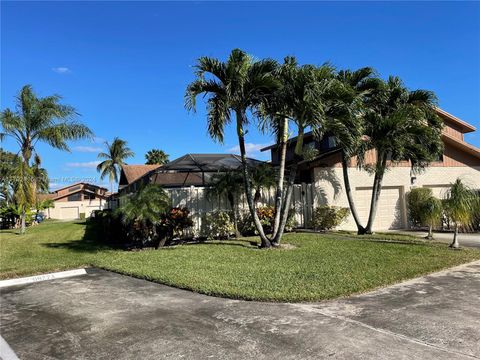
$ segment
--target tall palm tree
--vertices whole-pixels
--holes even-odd
[[[169,161],[169,155],[164,152],[163,150],[155,149],[151,149],[145,154],[146,162],[145,164],[155,165],[156,164],[162,165],[168,163]]]
[[[374,164],[362,164],[363,167],[374,172],[374,180],[368,221],[363,233],[371,233],[381,192],[383,178],[386,171],[390,166],[401,161],[409,161],[414,171],[426,167],[442,153],[443,147],[441,136],[443,122],[436,114],[435,109],[437,102],[435,94],[431,91],[421,90],[409,91],[398,77],[391,77],[386,82],[382,82],[368,96],[365,102],[366,107],[365,116],[365,134],[368,140],[362,150],[375,149],[376,160]]]
[[[28,202],[31,196],[24,196],[35,191],[22,188],[32,179],[31,173],[28,169],[32,155],[36,152],[35,147],[38,142],[44,142],[57,149],[69,151],[67,141],[93,137],[93,133],[87,126],[75,120],[78,115],[73,107],[60,103],[61,98],[58,94],[41,98],[36,95],[30,85],[25,85],[21,90],[17,98],[17,110],[13,111],[7,108],[0,113],[0,121],[2,128],[0,139],[10,137],[19,145],[23,163],[19,170],[21,174],[30,177],[19,181],[23,184],[19,188],[21,192],[17,197],[21,202],[23,211],[22,216],[22,233],[25,233],[25,219],[27,208],[33,205],[33,202]]]
[[[323,129],[335,138],[336,145],[341,148],[341,155],[342,171],[345,190],[350,209],[359,233],[363,233],[365,230],[360,221],[353,198],[349,177],[348,170],[351,159],[356,155],[358,164],[362,164],[362,159],[360,158],[364,152],[360,149],[365,145],[364,138],[364,121],[363,117],[365,112],[364,100],[369,93],[379,85],[379,79],[375,78],[375,70],[369,67],[365,67],[354,71],[348,70],[339,70],[335,76],[338,81],[335,87],[335,91],[332,91],[327,112],[328,120]]]
[[[17,110],[13,111],[8,108],[1,112],[0,116],[0,120],[3,130],[1,135],[11,137],[18,143],[24,162],[28,164],[35,149],[36,142],[44,142],[57,149],[69,151],[67,141],[93,137],[93,133],[87,126],[75,120],[78,114],[72,106],[66,105],[60,103],[61,98],[58,94],[41,98],[37,97],[30,85],[26,85],[21,90],[17,98]]]
[[[229,203],[232,213],[236,237],[239,237],[238,222],[238,209],[240,196],[242,192],[242,187],[243,181],[242,174],[234,170],[225,170],[213,175],[209,183],[209,187],[207,191],[207,197],[211,199],[214,197],[226,197]]]
[[[264,232],[256,211],[250,184],[245,147],[245,141],[246,127],[249,122],[247,115],[249,110],[255,110],[265,96],[281,85],[273,75],[273,73],[277,66],[276,62],[269,59],[257,61],[241,50],[236,49],[231,52],[226,62],[210,57],[202,57],[197,60],[196,73],[197,79],[187,86],[185,98],[185,105],[188,110],[195,110],[197,96],[204,93],[207,97],[208,123],[207,129],[210,136],[215,140],[223,143],[225,126],[231,122],[232,112],[235,116],[237,135],[239,143],[246,196],[250,212],[260,236],[263,247],[268,247],[272,245]]]
[[[118,182],[120,171],[121,166],[125,164],[126,159],[134,156],[134,152],[127,146],[127,142],[117,137],[115,137],[112,143],[104,142],[107,148],[107,152],[102,152],[98,154],[98,159],[106,159],[97,165],[97,171],[101,173],[101,180],[107,176],[109,177],[111,192],[113,192],[113,183]]]
[[[283,85],[271,98],[267,98],[267,102],[263,106],[262,110],[267,117],[265,128],[270,128],[275,134],[280,146],[281,161],[276,200],[276,211],[274,222],[272,240],[273,244],[278,244],[282,236],[287,219],[291,201],[293,186],[296,176],[298,163],[304,159],[305,152],[303,140],[306,129],[311,128],[316,138],[321,137],[326,120],[326,113],[329,97],[336,82],[334,78],[334,70],[332,66],[325,64],[319,67],[308,65],[299,66],[295,58],[288,56],[276,74]],[[296,145],[294,151],[294,161],[289,170],[289,177],[286,189],[282,188],[283,178],[282,170],[285,166],[286,138],[288,134],[289,122],[293,123],[297,130]]]
[[[479,197],[478,193],[471,189],[458,178],[451,186],[446,195],[444,202],[445,211],[454,224],[454,237],[450,247],[455,249],[459,248],[458,235],[458,229],[461,224],[465,226],[470,225],[476,213],[476,209],[478,212]]]

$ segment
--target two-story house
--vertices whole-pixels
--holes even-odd
[[[399,229],[408,227],[406,200],[406,194],[414,187],[427,187],[432,189],[435,196],[442,198],[450,186],[457,178],[461,178],[465,183],[474,188],[480,189],[480,149],[464,141],[464,134],[476,131],[475,127],[438,108],[437,113],[443,119],[445,124],[442,137],[444,144],[444,151],[442,156],[421,173],[417,174],[412,173],[410,163],[406,161],[393,165],[385,175],[374,226],[375,230]],[[317,157],[300,165],[297,179],[297,183],[312,183],[315,187],[315,205],[325,204],[337,206],[348,207],[348,202],[343,187],[343,181],[340,151],[332,137],[327,135],[320,141],[315,140],[312,134],[306,134],[304,143],[319,150]],[[355,203],[361,219],[366,224],[369,211],[373,180],[373,175],[355,168],[355,159],[353,159],[348,170]],[[296,138],[291,138],[288,144],[287,161],[292,161]],[[271,158],[274,165],[278,163],[278,152],[276,146],[269,146],[261,151],[271,150]],[[352,216],[340,228],[347,230],[356,230]],[[366,156],[366,162],[374,162],[375,154],[373,149]]]
[[[54,207],[45,210],[45,214],[48,218],[65,220],[68,219],[78,219],[82,217],[90,217],[92,211],[103,209],[106,203],[106,199],[108,196],[107,189],[96,185],[80,182],[56,190],[48,194],[39,194],[39,199],[50,199],[54,201]]]

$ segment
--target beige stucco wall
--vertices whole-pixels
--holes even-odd
[[[387,225],[385,223],[375,230],[385,230],[391,228],[407,228],[406,194],[414,187],[432,187],[435,195],[441,197],[450,184],[458,178],[462,179],[465,183],[474,188],[480,189],[480,167],[473,167],[463,166],[461,167],[435,167],[427,168],[422,174],[417,174],[415,184],[411,185],[411,178],[410,167],[393,167],[386,173],[383,184],[385,190],[380,196],[381,202],[383,194],[384,206],[377,209],[377,216],[383,212],[383,218],[388,218],[390,214],[385,214],[385,211],[392,212],[389,202],[393,193],[399,193],[396,205],[396,220]],[[314,168],[315,188],[315,205],[324,204],[348,207],[348,202],[344,190],[342,168]],[[357,208],[363,209],[362,221],[366,224],[373,179],[373,175],[355,168],[349,168],[349,176],[353,193]],[[351,214],[346,222],[338,229],[349,230],[357,230]],[[369,196],[365,196],[367,191]]]
[[[104,200],[97,199],[95,200],[73,201],[68,202],[62,201],[55,201],[55,207],[45,210],[44,213],[48,218],[55,219],[65,220],[78,219],[80,213],[85,213],[86,218],[90,217],[92,211],[96,210],[100,210],[104,208],[105,204]]]

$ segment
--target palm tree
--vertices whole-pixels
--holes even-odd
[[[365,135],[368,140],[362,151],[375,148],[376,164],[360,164],[366,169],[375,173],[368,221],[364,231],[359,233],[372,233],[372,228],[382,187],[382,183],[385,172],[392,165],[401,161],[409,161],[414,171],[426,167],[442,153],[443,147],[441,136],[443,122],[436,114],[435,110],[436,104],[436,97],[433,92],[422,90],[409,91],[398,77],[390,77],[387,81],[381,83],[370,93],[365,101],[366,108],[365,115]],[[363,160],[363,155],[358,158]]]
[[[169,155],[164,152],[163,150],[155,149],[150,149],[145,155],[146,160],[146,164],[154,165],[157,164],[161,165],[165,164],[169,162]]]
[[[454,224],[454,237],[450,247],[454,249],[459,249],[458,234],[458,229],[461,224],[465,226],[470,225],[478,208],[479,200],[479,195],[467,186],[458,178],[451,186],[446,195],[444,202],[445,211]]]
[[[30,85],[26,85],[21,90],[17,98],[17,111],[13,111],[7,108],[0,113],[0,121],[3,130],[0,133],[0,139],[6,137],[11,137],[19,145],[22,158],[24,165],[21,172],[26,175],[32,154],[36,153],[35,147],[38,142],[44,142],[57,149],[69,151],[67,141],[93,137],[93,133],[87,126],[75,120],[77,114],[74,108],[60,103],[61,97],[57,95],[48,96],[41,98],[37,97]],[[24,228],[26,212],[26,208],[29,204],[23,202],[29,198],[24,196],[26,190],[17,197],[22,199],[24,211],[22,215],[22,233],[26,232]]]
[[[34,189],[34,194],[41,193],[47,193],[49,189],[49,181],[48,174],[46,169],[41,167],[41,159],[39,155],[35,154],[33,163],[32,167],[32,171],[34,179],[33,183]]]
[[[208,123],[207,130],[210,136],[215,140],[223,143],[225,126],[231,122],[231,116],[234,112],[236,119],[236,127],[240,150],[246,197],[250,212],[260,236],[263,247],[270,247],[271,243],[264,232],[256,211],[252,195],[245,148],[245,141],[246,127],[249,122],[247,115],[248,110],[255,110],[265,96],[281,85],[273,75],[273,73],[277,66],[276,62],[269,59],[257,61],[253,59],[242,50],[236,49],[231,52],[226,63],[214,58],[202,57],[197,60],[196,73],[197,79],[187,86],[185,98],[185,105],[188,110],[195,110],[197,96],[204,93],[207,97]]]
[[[328,120],[324,127],[324,131],[332,135],[335,139],[335,143],[341,150],[341,156],[342,170],[345,190],[350,209],[359,233],[363,233],[365,230],[360,221],[354,202],[349,178],[348,169],[352,157],[357,156],[357,163],[362,164],[362,159],[358,157],[363,155],[362,147],[364,146],[364,100],[369,93],[379,85],[379,79],[375,78],[375,70],[369,67],[365,67],[354,71],[348,70],[341,70],[335,75],[338,82],[335,87],[335,91],[331,92],[330,103],[327,112]]]
[[[272,241],[274,245],[279,244],[288,217],[294,181],[295,181],[298,163],[304,159],[306,151],[303,142],[305,130],[311,128],[316,138],[321,137],[326,120],[326,113],[329,95],[336,84],[333,67],[327,64],[318,67],[311,65],[299,66],[295,58],[287,57],[284,63],[276,73],[283,86],[270,98],[266,102],[263,106],[262,110],[267,117],[265,128],[270,128],[276,136],[279,143],[281,158],[279,179],[276,198],[276,210],[273,229]],[[289,177],[286,189],[283,189],[283,176],[282,172],[285,166],[286,139],[288,135],[289,122],[292,122],[297,129],[296,145],[294,151],[294,161],[289,170]]]
[[[142,237],[141,241],[156,239],[157,236],[155,225],[159,223],[161,216],[170,206],[170,199],[168,195],[160,185],[154,184],[148,184],[125,202],[121,207],[116,210],[118,214],[120,214],[123,222],[131,224],[140,228]]]
[[[36,187],[32,186],[33,181],[32,180],[34,176],[32,169],[27,163],[23,161],[19,161],[15,170],[14,174],[15,178],[14,199],[17,209],[21,210],[20,219],[21,225],[21,229],[20,233],[24,234],[26,230],[26,218],[27,214],[32,206],[34,205],[36,196],[35,195],[35,188]]]
[[[443,210],[442,203],[440,199],[436,198],[433,195],[425,199],[421,207],[421,211],[420,215],[422,223],[428,225],[429,229],[428,234],[426,238],[429,239],[433,239],[433,228],[439,221],[441,217]]]
[[[105,144],[107,148],[107,152],[102,152],[98,154],[98,159],[106,159],[97,165],[97,172],[101,172],[101,179],[105,178],[108,175],[110,183],[111,192],[113,192],[113,182],[118,182],[120,170],[121,166],[125,164],[126,159],[134,156],[134,152],[127,146],[127,142],[117,137],[115,137],[111,145],[107,141]]]
[[[226,197],[232,211],[234,225],[236,237],[239,237],[238,222],[238,213],[239,199],[242,192],[242,187],[243,181],[242,174],[237,171],[224,169],[225,170],[213,175],[209,183],[209,187],[207,190],[207,198],[211,199],[214,197]]]
[[[8,108],[1,112],[0,117],[0,121],[3,129],[2,136],[7,136],[12,138],[18,143],[24,162],[29,163],[31,157],[35,150],[35,146],[39,141],[44,142],[57,149],[69,151],[67,141],[89,138],[93,136],[92,131],[86,126],[76,121],[75,118],[78,115],[73,107],[59,103],[62,98],[58,95],[54,95],[41,98],[37,97],[30,85],[27,85],[22,88],[17,98],[17,103],[18,111],[13,111]]]
[[[268,190],[275,187],[276,183],[276,177],[274,169],[270,164],[263,163],[255,166],[250,166],[250,174],[252,187],[255,191],[254,199],[254,203],[257,204],[261,197],[261,192],[264,188]]]

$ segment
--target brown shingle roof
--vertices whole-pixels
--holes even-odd
[[[154,165],[123,165],[122,167],[122,171],[128,184],[130,184],[136,180],[143,176],[149,172],[154,170],[160,167],[161,165],[156,164]]]

